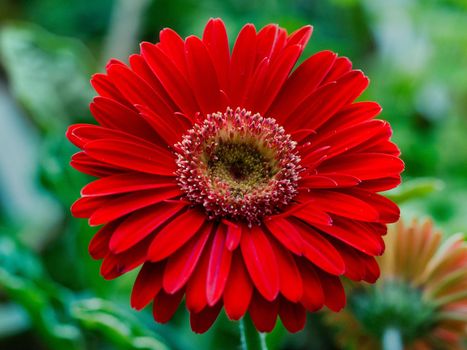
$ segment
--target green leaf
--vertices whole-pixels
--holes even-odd
[[[20,305],[13,303],[6,303],[4,304],[0,304],[0,338],[20,333],[30,328],[30,320],[28,315]]]
[[[96,298],[77,301],[71,305],[71,314],[86,328],[93,331],[98,331],[113,343],[123,349],[165,350],[169,349],[163,343],[156,338],[156,335],[130,314],[124,311],[111,302]]]
[[[79,41],[54,35],[33,24],[19,23],[3,26],[0,30],[0,61],[7,74],[13,94],[27,111],[35,123],[44,131],[51,131],[69,124],[71,117],[88,115],[87,106],[92,96],[89,80],[94,63],[88,51]]]
[[[397,188],[393,190],[386,192],[385,195],[387,197],[398,204],[400,204],[411,200],[425,197],[444,188],[444,182],[438,179],[430,178],[416,178],[418,179],[409,180],[404,182]]]
[[[22,306],[29,316],[32,325],[35,330],[47,343],[50,349],[65,350],[83,350],[81,330],[73,324],[66,321],[66,304],[69,298],[69,292],[50,281],[44,273],[39,260],[32,253],[8,236],[2,235],[0,239],[0,289],[4,291],[11,300]]]

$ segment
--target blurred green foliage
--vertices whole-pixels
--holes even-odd
[[[388,328],[394,327],[399,329],[405,342],[410,342],[424,335],[433,326],[432,322],[434,310],[432,306],[423,301],[420,291],[398,281],[387,281],[385,285],[378,288],[371,288],[368,294],[357,291],[351,295],[348,302],[348,306],[352,311],[356,318],[370,334],[374,339],[381,339]]]
[[[58,133],[68,124],[78,115],[85,115],[86,107],[92,97],[92,93],[88,82],[94,66],[92,56],[79,41],[56,36],[33,24],[25,23],[20,23],[13,25],[3,26],[0,38],[1,55],[0,57],[3,67],[7,72],[10,82],[9,86],[12,93],[18,101],[33,119],[43,133]]]
[[[379,101],[384,109],[382,117],[390,121],[394,130],[394,139],[401,148],[406,167],[405,184],[387,195],[401,204],[404,217],[431,215],[448,233],[467,229],[467,41],[467,2],[463,0],[423,0],[401,1],[367,0],[288,1],[270,0],[147,0],[140,14],[122,21],[115,20],[115,15],[126,0],[77,1],[69,0],[0,0],[0,98],[13,107],[0,103],[0,116],[3,130],[8,134],[14,120],[25,119],[24,126],[40,141],[35,143],[21,133],[12,135],[12,139],[26,150],[39,148],[31,176],[31,197],[41,215],[33,220],[34,211],[10,209],[16,186],[0,168],[0,349],[238,349],[240,339],[236,328],[222,315],[212,330],[201,336],[191,334],[186,313],[182,309],[168,326],[154,325],[149,309],[139,313],[129,310],[128,301],[134,272],[115,281],[104,281],[98,274],[99,265],[87,255],[87,245],[94,231],[82,220],[71,219],[68,208],[78,196],[79,190],[89,179],[68,167],[69,158],[75,150],[63,137],[69,123],[90,120],[88,105],[94,93],[87,82],[93,72],[101,71],[110,53],[123,51],[108,45],[113,32],[131,23],[139,29],[133,41],[120,44],[137,52],[139,40],[155,41],[159,30],[169,25],[183,35],[200,34],[209,17],[223,17],[232,41],[245,22],[253,22],[258,28],[273,21],[292,31],[305,24],[312,23],[316,31],[303,57],[323,49],[330,49],[347,56],[372,79],[372,84],[362,98]],[[335,349],[331,332],[321,324],[319,315],[312,315],[305,331],[290,337],[279,324],[267,340],[270,349]],[[16,159],[23,157],[21,148],[7,149],[0,138],[2,164],[8,164],[15,169]]]

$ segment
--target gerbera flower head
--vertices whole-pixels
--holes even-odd
[[[349,285],[349,306],[341,313],[327,315],[327,320],[338,329],[338,339],[343,344],[352,344],[359,349],[379,349],[386,332],[395,330],[399,333],[405,349],[421,350],[430,349],[462,349],[467,335],[467,245],[462,234],[456,234],[442,241],[443,236],[441,232],[434,229],[432,221],[428,220],[422,221],[414,220],[408,225],[401,220],[396,225],[392,225],[386,238],[386,255],[377,258],[381,268],[381,277],[376,284],[363,286]]]
[[[79,124],[70,127],[66,136],[82,150],[72,157],[71,166],[98,179],[83,188],[80,199],[71,207],[75,217],[89,218],[89,225],[103,225],[91,241],[89,249],[94,258],[103,260],[101,273],[110,280],[143,264],[132,291],[131,305],[139,310],[152,301],[154,318],[159,322],[168,322],[184,297],[194,332],[205,332],[223,307],[230,319],[238,320],[248,312],[259,331],[271,331],[279,315],[287,329],[293,332],[304,328],[306,311],[316,311],[325,305],[339,311],[346,302],[339,276],[344,275],[356,280],[376,281],[379,272],[374,257],[384,251],[382,236],[386,231],[386,224],[399,218],[399,207],[377,193],[398,186],[403,167],[398,148],[390,142],[391,130],[388,123],[374,118],[382,110],[375,102],[353,102],[367,88],[368,80],[361,71],[353,70],[350,61],[329,51],[318,52],[293,69],[311,34],[313,28],[306,26],[289,35],[283,28],[271,24],[258,31],[249,23],[241,30],[231,52],[223,22],[219,18],[208,21],[202,39],[192,35],[184,40],[170,29],[161,30],[159,43],[141,43],[141,53],[130,56],[128,65],[112,59],[107,66],[107,73],[93,75],[92,84],[98,94],[91,104],[91,111],[99,125]]]

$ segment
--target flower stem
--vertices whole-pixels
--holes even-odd
[[[260,339],[260,342],[261,350],[268,350],[268,349],[266,341],[266,333],[259,332],[258,334]]]
[[[240,340],[240,348],[243,350],[268,350],[266,339],[266,333],[258,332],[251,322],[249,318],[245,318],[240,319],[238,323],[239,324]]]
[[[382,341],[382,349],[385,350],[403,350],[403,344],[401,334],[398,328],[394,327],[389,327],[387,328],[386,328],[383,334]]]
[[[245,329],[244,318],[241,318],[239,321],[240,339],[241,345],[241,349],[244,350],[248,350],[248,347],[246,337],[246,333]]]
[[[131,1],[123,0],[118,0],[114,2],[114,6],[111,17],[108,34],[105,40],[103,55],[103,60],[105,64],[112,57],[121,59],[128,56],[134,49],[137,45],[139,31],[143,21],[146,8],[150,5],[150,0],[135,0]]]

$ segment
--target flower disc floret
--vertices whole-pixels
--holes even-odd
[[[178,169],[176,173],[179,186],[191,202],[202,205],[211,217],[225,217],[236,220],[246,220],[249,224],[258,223],[265,216],[278,212],[291,201],[296,194],[301,171],[300,158],[296,149],[296,144],[284,130],[273,118],[266,118],[239,108],[235,110],[228,108],[225,113],[219,112],[208,115],[204,121],[195,125],[183,137],[182,141],[176,144]]]

